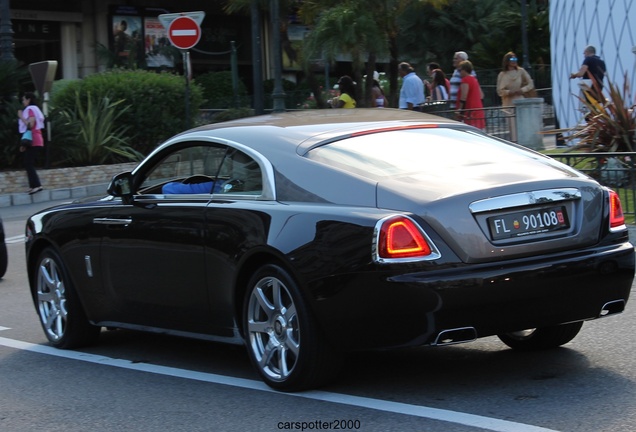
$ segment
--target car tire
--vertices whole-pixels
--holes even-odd
[[[8,258],[7,247],[6,245],[3,241],[0,245],[0,278],[4,277],[5,274],[7,269],[8,263]]]
[[[501,341],[513,349],[523,351],[529,351],[555,348],[570,342],[579,332],[584,322],[578,322],[570,323],[560,325],[514,332],[498,335]]]
[[[310,312],[297,284],[287,271],[278,266],[269,264],[262,267],[254,273],[250,281],[244,303],[243,320],[245,339],[251,361],[265,383],[275,389],[283,391],[298,391],[318,387],[325,384],[336,375],[341,363],[341,357],[327,344]]]
[[[51,345],[58,348],[69,349],[88,345],[96,341],[100,332],[100,327],[91,325],[87,318],[84,310],[63,262],[59,255],[51,247],[43,250],[38,259],[32,279],[32,293],[36,310],[45,334]]]

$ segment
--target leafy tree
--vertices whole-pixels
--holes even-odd
[[[319,26],[323,16],[329,15],[329,9],[336,8],[341,8],[343,4],[347,4],[358,11],[361,21],[370,15],[374,21],[377,29],[373,39],[369,39],[364,49],[367,54],[366,71],[367,76],[372,76],[375,66],[375,62],[378,56],[388,53],[390,61],[388,74],[390,91],[389,98],[390,106],[395,106],[397,101],[398,85],[397,64],[404,59],[400,54],[399,39],[405,35],[401,17],[409,11],[416,14],[421,14],[424,7],[437,8],[444,6],[451,0],[369,0],[365,1],[353,0],[344,3],[340,0],[311,0],[302,2],[301,15],[306,24]],[[340,37],[337,32],[330,35],[326,34],[324,44],[328,43],[326,38],[331,37],[336,45]],[[372,80],[367,80],[366,87],[368,96],[372,85]],[[342,47],[340,52],[347,53],[346,47]],[[350,50],[348,53],[354,55]]]
[[[528,1],[528,33],[531,37],[530,60],[534,63],[542,63],[549,58],[548,0],[365,0],[305,0],[301,1],[281,0],[281,17],[294,10],[312,30],[299,58],[315,58],[317,53],[325,52],[332,58],[337,54],[351,54],[354,78],[360,83],[359,71],[364,65],[366,75],[370,77],[375,69],[375,60],[388,52],[390,64],[388,69],[390,106],[396,106],[398,90],[397,66],[400,60],[422,65],[430,61],[438,61],[446,71],[451,69],[452,52],[466,50],[477,67],[499,69],[504,52],[512,50],[521,55],[521,1]],[[227,12],[248,11],[252,0],[227,0]],[[314,93],[319,98],[319,84],[311,82],[313,75],[309,69],[306,76]],[[259,0],[259,4],[269,13],[269,1]],[[367,80],[368,89],[365,93],[370,94],[371,80]]]
[[[375,59],[378,54],[384,55],[388,50],[387,42],[377,22],[376,17],[368,5],[349,0],[328,9],[322,14],[305,41],[303,48],[305,58],[326,57],[327,61],[333,61],[338,54],[347,53],[351,55],[352,60],[353,80],[362,83],[363,68],[367,59],[371,59],[369,66],[371,70],[371,77],[375,66]],[[370,95],[371,80],[369,80],[369,90],[365,93]]]
[[[18,158],[18,145],[17,112],[22,106],[18,99],[18,95],[27,88],[29,81],[29,75],[27,69],[17,61],[13,60],[2,60],[0,65],[0,158],[2,167],[16,166]]]
[[[522,21],[520,0],[452,0],[442,7],[436,8],[429,5],[408,8],[400,17],[402,32],[400,39],[400,51],[406,53],[417,64],[423,64],[435,60],[447,71],[452,70],[452,53],[461,50],[469,53],[471,61],[480,69],[500,69],[502,56],[510,50],[522,56]],[[547,1],[530,0],[528,10],[527,32],[530,36],[529,57],[531,63],[543,64],[549,57],[550,38],[549,29],[549,14]]]

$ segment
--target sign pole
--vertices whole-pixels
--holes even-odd
[[[183,50],[184,76],[185,74],[185,128],[188,129],[190,128],[190,88],[189,84],[190,82],[190,50]]]
[[[190,53],[189,49],[195,46],[199,41],[201,37],[201,30],[200,25],[205,16],[205,12],[187,12],[159,15],[159,19],[162,24],[168,31],[168,38],[172,45],[181,50],[185,80],[185,125],[186,129],[191,128],[190,119],[190,75],[191,77]]]

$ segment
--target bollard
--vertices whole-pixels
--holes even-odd
[[[515,119],[517,128],[517,143],[535,150],[543,150],[543,139],[540,133],[543,128],[543,108],[544,98],[524,98],[514,100],[516,115]]]

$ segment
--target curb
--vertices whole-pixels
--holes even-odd
[[[40,203],[57,200],[82,198],[90,196],[106,195],[106,191],[108,183],[99,184],[69,188],[54,189],[50,190],[46,189],[31,195],[27,193],[16,193],[5,195],[0,195],[0,208],[7,207]]]

